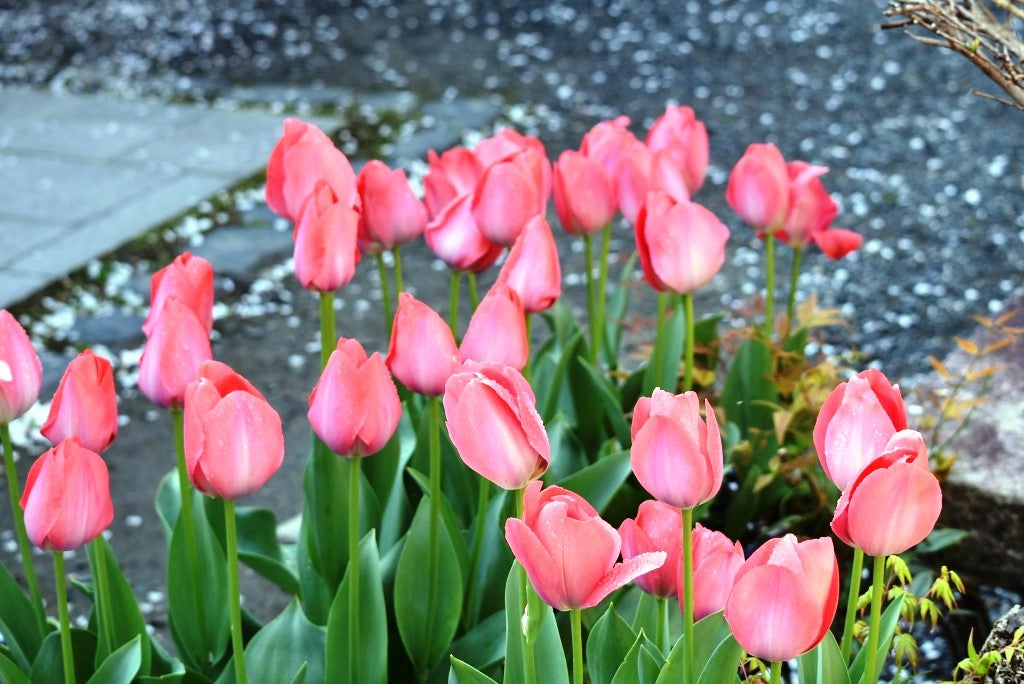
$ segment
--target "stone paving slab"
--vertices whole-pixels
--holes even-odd
[[[0,308],[10,307],[40,289],[210,197],[262,170],[281,131],[284,115],[252,109],[231,110],[179,104],[120,100],[114,97],[60,94],[17,87],[0,89]],[[340,125],[340,119],[329,117],[302,117],[327,130]]]

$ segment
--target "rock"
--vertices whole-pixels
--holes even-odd
[[[202,244],[192,249],[193,253],[210,261],[216,276],[226,276],[240,283],[247,285],[257,276],[259,268],[287,257],[293,250],[290,232],[256,228],[228,226],[207,233]]]
[[[1024,608],[1020,605],[1016,605],[996,622],[980,651],[982,652],[1001,649],[1012,643],[1015,631],[1024,626]],[[997,664],[989,674],[985,681],[995,684],[1016,684],[1024,681],[1024,650],[1018,652],[1007,661]]]

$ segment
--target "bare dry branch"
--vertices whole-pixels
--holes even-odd
[[[964,56],[1009,95],[1009,100],[989,94],[984,96],[1024,111],[1024,42],[1013,23],[1024,20],[1024,0],[923,0],[915,1],[891,0],[885,14],[894,20],[882,25],[883,29],[904,28],[916,40],[924,45],[947,48]]]

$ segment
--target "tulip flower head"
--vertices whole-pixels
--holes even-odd
[[[205,259],[185,252],[178,256],[168,265],[154,273],[151,279],[150,309],[142,328],[145,335],[150,336],[153,331],[155,320],[167,298],[173,296],[190,308],[206,328],[209,335],[213,328],[214,276],[212,265]]]
[[[321,292],[332,292],[350,281],[355,273],[355,268],[360,259],[357,242],[360,214],[355,207],[345,204],[324,181],[319,181],[301,210],[293,235],[295,243],[294,256],[296,277],[305,289]]]
[[[841,540],[871,556],[885,556],[904,552],[924,540],[933,529],[941,512],[942,498],[939,481],[929,469],[929,459],[920,434],[910,430],[901,432],[896,446],[878,457],[864,468],[853,483],[842,492],[832,524],[832,529]]]
[[[526,312],[535,313],[549,309],[561,294],[561,271],[557,248],[550,226],[543,215],[537,215],[528,222],[512,247],[498,275],[495,284],[506,285],[516,292]]]
[[[138,385],[143,394],[154,403],[164,408],[180,408],[183,404],[186,385],[195,377],[201,363],[212,358],[212,351],[208,331],[192,309],[175,297],[170,295],[164,302],[154,322],[140,359]]]
[[[524,308],[516,292],[506,285],[496,283],[481,301],[471,318],[459,349],[460,360],[489,361],[505,364],[521,371],[525,367],[529,354]]]
[[[27,333],[8,310],[0,310],[0,424],[7,424],[24,414],[36,403],[42,384],[42,366],[38,355]]]
[[[533,481],[525,487],[523,519],[509,518],[505,525],[505,537],[516,558],[525,570],[534,588],[542,600],[558,610],[577,610],[595,606],[613,591],[625,585],[640,575],[660,567],[665,561],[665,552],[644,553],[617,564],[622,541],[618,532],[600,517],[594,508],[579,495],[554,485],[543,490],[540,481]]]
[[[336,453],[345,456],[361,457],[377,453],[382,449],[395,432],[401,416],[401,405],[394,383],[380,354],[376,352],[368,357],[358,340],[340,338],[308,400],[308,418],[317,436]]]
[[[708,529],[697,523],[693,529],[694,601],[694,619],[698,620],[724,609],[737,573],[744,562],[744,552],[739,542],[734,542],[720,532]],[[682,568],[679,567],[679,600],[681,609],[683,608],[684,596],[682,589]]]
[[[679,581],[681,548],[682,514],[680,509],[656,500],[645,500],[640,505],[635,519],[625,519],[618,530],[622,541],[622,557],[627,560],[643,553],[661,551],[666,554],[666,561],[661,567],[636,578],[635,582],[644,591],[658,598],[665,598],[678,595],[680,587]]]
[[[706,420],[700,417],[700,402],[695,392],[674,395],[659,388],[654,390],[652,397],[641,397],[634,410],[631,430],[632,434],[631,463],[633,471],[640,483],[649,493],[660,501],[682,509],[692,508],[714,497],[721,487],[723,476],[723,451],[717,420],[709,402],[705,401]]]
[[[446,204],[441,211],[427,223],[424,234],[425,241],[436,256],[440,259],[451,269],[461,271],[481,272],[494,264],[503,250],[502,245],[490,241],[482,233],[473,212],[473,193],[467,193]]]
[[[760,235],[778,230],[787,216],[790,205],[790,179],[785,159],[774,143],[760,144],[751,144],[731,172],[726,191],[726,200],[748,225],[756,229]]]
[[[545,428],[536,408],[535,396],[529,384],[515,368],[499,363],[481,363],[470,361],[447,380],[443,401],[449,435],[463,461],[481,476],[507,490],[517,490],[543,475],[550,463],[550,446]]]
[[[75,436],[86,449],[100,453],[112,443],[118,433],[118,413],[112,366],[109,360],[96,355],[90,350],[85,350],[72,360],[62,377],[52,401],[47,419],[40,431],[53,445]]]
[[[554,167],[554,194],[556,211],[563,229],[574,235],[593,234],[603,229],[614,217],[617,207],[614,179],[599,162],[573,150],[566,150],[559,157]]]
[[[824,472],[841,490],[845,490],[868,464],[889,449],[889,442],[896,433],[907,428],[907,413],[898,385],[893,384],[877,369],[868,369],[836,387],[823,404],[816,420],[813,432],[813,440]]]
[[[400,169],[391,170],[380,160],[369,160],[360,172],[357,181],[362,210],[359,216],[358,243],[362,253],[375,253],[407,243],[420,236],[424,231],[428,217],[426,207],[413,193],[404,171]]]
[[[709,143],[705,125],[697,119],[693,109],[687,106],[668,106],[662,116],[657,119],[647,135],[646,144],[652,155],[652,177],[654,185],[677,199],[687,199],[699,190],[705,178],[709,162]]]
[[[61,442],[40,456],[29,471],[20,503],[23,510],[26,531],[33,544],[47,551],[66,551],[78,548],[96,538],[113,521],[113,506],[110,493],[108,469],[102,457],[81,445],[74,436]]]
[[[277,470],[283,461],[284,441],[280,417],[256,388],[243,377],[221,362],[207,360],[199,368],[196,379],[189,383],[185,391],[184,412],[184,442],[187,472],[193,485],[203,493],[227,499],[235,499],[261,488]]]
[[[800,542],[790,533],[784,537],[772,539],[760,547],[745,561],[736,574],[733,587],[726,604],[724,615],[736,640],[748,654],[772,662],[787,661],[809,651],[818,645],[831,625],[838,604],[839,572],[832,540],[827,537]]]
[[[443,319],[430,307],[417,300],[410,293],[402,292],[396,309],[386,364],[395,377],[411,391],[430,396],[439,396],[444,393],[447,380],[459,367],[458,349],[450,329]]]

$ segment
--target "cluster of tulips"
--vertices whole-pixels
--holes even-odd
[[[157,498],[170,546],[168,596],[177,658],[163,652],[126,607],[120,574],[102,534],[114,516],[102,452],[117,435],[117,404],[111,363],[87,350],[73,360],[61,381],[42,432],[55,446],[36,460],[20,495],[7,427],[37,401],[41,383],[40,361],[26,333],[8,312],[0,312],[0,424],[20,548],[38,637],[32,649],[29,627],[0,620],[0,672],[10,681],[26,681],[34,659],[59,652],[38,642],[59,637],[61,658],[50,669],[70,683],[83,668],[68,621],[62,553],[88,544],[92,576],[92,668],[125,677],[95,681],[383,681],[413,674],[462,682],[488,682],[497,671],[509,682],[608,681],[737,681],[744,654],[768,662],[771,681],[781,681],[782,663],[800,657],[802,682],[878,681],[893,626],[883,627],[884,559],[915,546],[933,530],[942,504],[922,435],[909,429],[900,389],[877,370],[865,370],[835,388],[821,407],[812,435],[821,466],[841,493],[832,523],[834,535],[855,550],[841,647],[829,632],[839,604],[840,573],[831,537],[799,540],[793,533],[766,540],[746,557],[742,544],[695,522],[721,489],[728,466],[717,407],[694,391],[694,293],[723,266],[729,229],[694,199],[709,166],[706,128],[688,107],[669,107],[641,142],[623,117],[600,123],[552,165],[540,140],[506,129],[474,146],[430,155],[422,202],[402,172],[370,160],[358,174],[323,131],[290,118],[268,164],[266,198],[273,211],[294,222],[294,274],[321,299],[321,376],[309,396],[308,419],[315,436],[306,474],[306,505],[297,547],[284,554],[263,536],[264,547],[239,535],[235,500],[262,487],[284,461],[281,418],[254,385],[212,355],[214,277],[209,263],[186,252],[154,275],[137,385],[147,398],[172,412],[178,467]],[[858,234],[832,226],[838,208],[820,183],[824,168],[785,159],[773,144],[753,144],[734,166],[725,196],[729,204],[766,241],[767,272],[765,329],[753,333],[768,342],[791,335],[799,254],[812,243],[835,260],[860,246]],[[642,398],[611,419],[614,437],[576,465],[558,466],[568,440],[552,438],[572,363],[592,374],[617,365],[616,320],[607,320],[608,240],[618,213],[632,226],[644,278],[660,294],[654,346]],[[589,339],[531,351],[532,317],[553,308],[561,294],[561,269],[546,210],[552,193],[559,222],[585,242]],[[361,256],[376,256],[391,342],[385,356],[337,333],[332,294],[352,279]],[[453,273],[448,321],[403,287],[401,246],[420,236]],[[262,627],[245,624],[239,601],[240,558],[297,598],[280,618]],[[55,553],[60,635],[50,634],[27,542]],[[632,626],[612,606],[588,613],[590,647],[584,660],[583,614],[633,582],[654,601],[648,631],[637,606]],[[777,239],[795,248],[794,273],[784,325],[775,326],[773,244]],[[875,558],[868,639],[850,665],[864,553]],[[599,513],[631,475],[649,496],[617,530]],[[473,315],[460,336],[457,311],[463,277],[468,279]],[[492,288],[480,299],[475,276],[496,263],[509,248]],[[569,612],[571,669],[564,654],[553,610]],[[667,320],[678,303],[685,320],[682,340],[674,340]],[[496,640],[500,656],[472,651]],[[479,620],[485,606],[497,606],[494,620]],[[387,645],[396,633],[406,653]],[[603,238],[595,259],[591,237]]]

